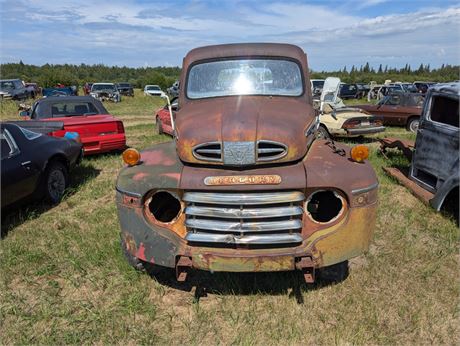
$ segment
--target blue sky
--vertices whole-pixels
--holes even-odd
[[[195,47],[213,44],[243,42],[280,42],[298,44],[308,53],[310,67],[315,70],[331,70],[368,62],[373,66],[384,65],[400,67],[408,63],[414,67],[428,63],[433,67],[439,66],[443,63],[459,64],[460,50],[460,2],[447,0],[383,0],[299,1],[294,0],[256,1],[251,0],[239,1],[192,0],[188,1],[106,0],[87,1],[65,0],[0,0],[1,30],[0,62],[19,62],[40,65],[47,63],[100,64],[124,66],[180,66],[186,52]]]

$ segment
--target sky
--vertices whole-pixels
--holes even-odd
[[[329,0],[317,1],[276,0],[272,1],[236,0],[231,1],[203,0],[160,1],[138,0],[97,0],[93,1],[61,0],[0,0],[0,63],[23,61],[28,64],[99,64],[134,67],[151,66],[180,66],[187,51],[196,47],[216,44],[246,42],[279,42],[299,45],[307,53],[310,67],[316,71],[342,69],[345,65],[350,69],[352,65],[359,66],[369,62],[371,66],[403,67],[407,63],[416,68],[422,63],[437,67],[444,63],[458,65],[460,61],[460,0]]]

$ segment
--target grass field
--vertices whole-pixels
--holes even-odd
[[[7,234],[0,243],[0,344],[52,344],[97,343],[136,344],[140,343],[175,344],[459,344],[458,228],[451,219],[425,206],[405,189],[383,174],[382,166],[395,163],[408,164],[399,154],[390,155],[391,163],[376,153],[377,142],[370,140],[371,160],[380,180],[380,203],[374,242],[367,254],[351,261],[350,275],[343,283],[327,286],[306,286],[298,273],[236,274],[195,272],[187,284],[178,284],[160,271],[156,277],[136,272],[124,260],[119,244],[119,228],[114,200],[114,186],[117,173],[122,165],[119,154],[108,154],[86,158],[73,174],[71,188],[61,204],[51,209],[39,204],[14,212],[5,218],[2,229]],[[154,134],[152,111],[162,104],[162,100],[143,96],[137,90],[135,99],[125,97],[120,104],[107,103],[107,108],[124,121],[129,145],[140,149],[171,138]],[[14,119],[17,111],[13,103],[4,103],[1,110],[2,119]],[[389,128],[385,136],[414,138],[403,129]]]

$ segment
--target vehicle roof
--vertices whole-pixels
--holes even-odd
[[[440,83],[435,85],[431,87],[430,88],[431,91],[446,93],[458,95],[460,95],[460,82],[457,82],[453,83]]]
[[[96,83],[93,83],[93,85],[114,85],[114,83],[108,82],[100,82]]]
[[[50,102],[57,101],[62,102],[77,101],[89,101],[93,102],[97,101],[94,97],[90,96],[52,96],[44,98],[43,98],[36,101],[42,103],[46,102]]]
[[[229,44],[205,46],[193,49],[189,51],[185,58],[186,61],[193,61],[214,58],[248,56],[267,56],[290,57],[300,60],[306,55],[301,48],[295,45],[278,43],[238,43],[236,44]]]
[[[16,79],[0,79],[0,82],[9,81],[19,81],[17,80],[22,81],[18,78],[14,78]]]

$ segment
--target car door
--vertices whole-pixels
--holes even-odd
[[[2,199],[1,203],[2,207],[13,203],[33,193],[36,187],[37,180],[39,175],[39,171],[32,161],[30,154],[27,154],[27,150],[21,150],[11,132],[3,128],[0,134],[1,144],[1,197]]]
[[[441,94],[433,92],[428,102],[425,106],[424,112],[417,133],[415,148],[412,160],[411,172],[411,176],[426,187],[430,191],[434,192],[450,175],[454,174],[454,167],[458,166],[459,156],[459,99],[458,95]]]
[[[401,101],[401,95],[395,94],[391,94],[393,95],[388,95],[383,98],[380,102],[377,115],[383,116],[385,126],[386,125],[399,125],[403,123],[403,119],[401,118],[401,114],[399,109],[399,105]]]

